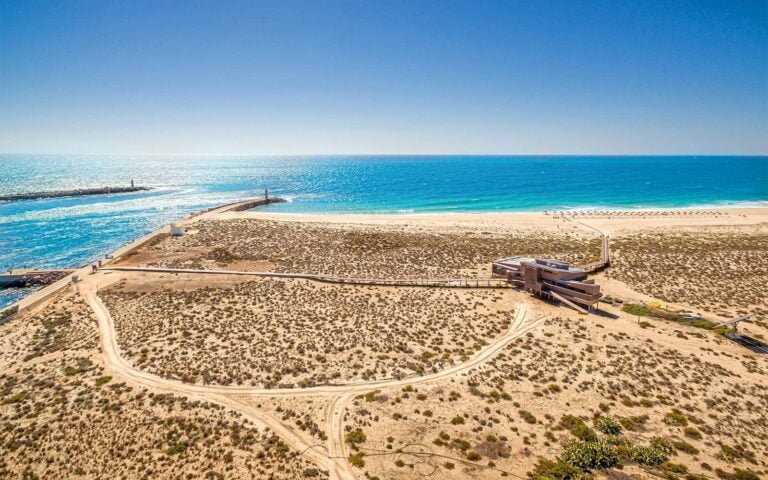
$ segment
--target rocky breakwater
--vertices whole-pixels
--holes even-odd
[[[67,190],[48,191],[42,192],[32,192],[4,195],[0,195],[0,201],[15,201],[65,197],[78,196],[103,195],[122,193],[128,193],[151,190],[151,188],[134,186],[126,187],[110,187],[105,187]]]

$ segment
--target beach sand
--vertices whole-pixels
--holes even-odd
[[[254,219],[337,224],[402,225],[449,228],[491,228],[544,226],[548,227],[566,224],[566,218],[584,221],[610,235],[614,233],[634,231],[654,227],[738,226],[764,224],[768,227],[768,208],[723,208],[714,210],[687,209],[671,210],[640,210],[612,211],[604,213],[577,212],[497,213],[405,214],[308,214],[274,213],[255,210],[243,212],[228,212],[217,218],[223,219]]]

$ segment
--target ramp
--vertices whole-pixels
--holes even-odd
[[[576,310],[587,315],[589,312],[582,307],[573,302],[569,300],[563,296],[555,292],[550,290],[548,293],[558,300]]]

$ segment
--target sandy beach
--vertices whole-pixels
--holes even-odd
[[[345,224],[396,225],[405,224],[438,227],[475,227],[479,228],[541,226],[555,226],[563,224],[565,219],[584,220],[609,234],[616,232],[631,231],[652,227],[742,226],[768,223],[768,208],[756,207],[749,208],[691,209],[663,210],[640,210],[612,211],[599,213],[588,211],[579,212],[495,213],[406,214],[308,214],[274,213],[255,210],[243,212],[231,212],[221,215],[220,219],[233,219],[237,218]]]

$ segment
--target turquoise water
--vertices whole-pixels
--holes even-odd
[[[82,265],[136,238],[193,211],[263,193],[264,186],[274,194],[286,197],[291,202],[264,207],[271,212],[370,212],[395,213],[537,211],[557,209],[611,208],[658,208],[745,205],[768,205],[768,157],[483,157],[461,156],[439,157],[402,156],[328,157],[100,157],[0,155],[0,194],[33,191],[129,184],[132,178],[139,185],[155,187],[153,191],[110,196],[51,199],[17,202],[0,202],[0,270],[25,267],[50,268]],[[0,306],[14,301],[24,292],[0,290]]]

